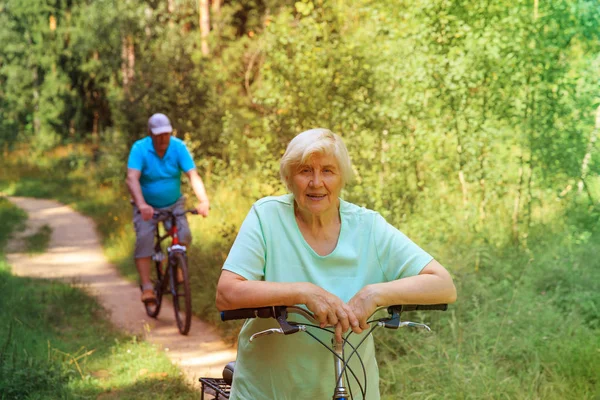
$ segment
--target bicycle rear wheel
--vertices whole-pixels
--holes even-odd
[[[170,273],[171,289],[173,297],[173,303],[176,321],[181,334],[186,335],[189,331],[191,324],[192,309],[191,300],[191,295],[186,254],[182,252],[176,252],[171,254],[170,260],[171,264]]]
[[[155,318],[159,315],[162,303],[163,292],[163,284],[161,270],[161,261],[155,261],[155,276],[152,281],[154,286],[154,292],[156,296],[156,303],[145,303],[145,308],[148,316]]]

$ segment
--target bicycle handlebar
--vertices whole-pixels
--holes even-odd
[[[313,321],[317,321],[310,312],[296,306],[268,306],[270,307],[247,308],[223,311],[221,313],[221,320],[223,321],[258,318],[277,318],[283,311],[287,311],[291,313],[301,314],[304,316],[309,316]],[[447,311],[448,305],[446,304],[436,304],[432,305],[393,305],[386,308],[391,315],[394,311],[398,313],[416,311]],[[378,311],[387,307],[382,307],[377,310]]]
[[[279,314],[281,309],[285,309],[287,306],[273,306],[271,307],[247,308],[224,311],[221,312],[221,320],[224,321],[244,319],[259,318],[275,318]]]
[[[448,304],[435,304],[431,305],[394,305],[387,308],[395,310],[400,313],[402,312],[421,311],[446,311],[448,308]]]
[[[180,213],[174,213],[170,211],[157,211],[155,210],[153,214],[153,219],[157,219],[161,216],[170,216],[172,215],[176,217],[185,215],[185,214],[189,213],[194,215],[198,215],[198,211],[194,209],[190,209]]]
[[[250,342],[259,337],[274,334],[280,334],[289,335],[301,331],[305,332],[334,354],[335,368],[337,379],[334,398],[346,399],[353,398],[350,390],[350,397],[346,396],[347,392],[344,383],[344,371],[349,371],[358,383],[363,399],[366,399],[367,387],[365,367],[357,350],[377,326],[392,329],[397,329],[401,327],[410,327],[431,330],[427,325],[408,321],[401,321],[400,316],[402,312],[418,311],[447,310],[448,304],[435,304],[431,305],[395,305],[377,308],[371,317],[381,310],[387,309],[388,317],[376,319],[367,322],[374,322],[375,326],[369,329],[367,335],[363,337],[357,345],[353,346],[348,340],[352,332],[348,333],[343,339],[343,343],[334,343],[331,348],[313,334],[308,331],[306,327],[321,328],[317,325],[303,324],[287,320],[288,313],[302,315],[308,320],[319,324],[312,312],[297,306],[276,306],[249,308],[221,311],[221,317],[222,321],[257,318],[275,318],[279,324],[280,328],[271,328],[255,333],[249,338]],[[348,364],[350,360],[355,354],[363,368],[364,387],[355,373]],[[347,343],[353,348],[349,356],[345,356],[343,348]],[[334,332],[329,329],[324,329],[333,334]],[[348,373],[346,372],[346,379],[348,379]]]
[[[305,329],[305,326],[294,322],[287,321],[287,317],[288,313],[298,314],[313,322],[318,323],[312,312],[308,311],[303,308],[296,306],[271,306],[265,307],[249,308],[221,311],[221,321],[258,318],[273,318],[277,320],[281,328],[280,333],[287,335],[292,334]],[[374,314],[381,310],[386,309],[389,314],[387,318],[381,318],[372,322],[376,322],[381,326],[391,329],[397,329],[402,326],[420,326],[427,327],[425,325],[408,322],[401,322],[400,318],[401,312],[422,311],[444,311],[448,309],[448,304],[435,304],[431,305],[394,305],[387,307],[381,307],[375,310]]]

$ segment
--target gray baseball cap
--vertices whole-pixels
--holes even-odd
[[[151,116],[148,121],[148,129],[155,135],[166,133],[169,133],[173,131],[170,121],[166,115],[160,113],[156,113]]]

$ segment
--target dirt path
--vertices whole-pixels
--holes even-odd
[[[28,213],[27,230],[9,244],[7,251],[8,261],[15,275],[62,280],[70,283],[74,282],[79,283],[93,295],[97,297],[101,304],[109,311],[111,319],[116,326],[127,332],[144,336],[147,341],[160,345],[175,364],[179,365],[186,375],[189,382],[199,388],[198,377],[203,376],[220,377],[224,365],[235,358],[235,350],[222,342],[213,327],[194,317],[189,335],[184,337],[177,331],[171,304],[163,304],[163,308],[157,320],[147,317],[140,300],[140,291],[138,286],[121,278],[115,268],[105,259],[93,220],[74,211],[69,207],[54,201],[17,197],[7,197],[10,201]],[[19,238],[37,232],[39,228],[46,224],[52,228],[52,236],[46,253],[34,256],[22,253],[22,243]]]

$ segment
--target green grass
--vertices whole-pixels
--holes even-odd
[[[42,225],[36,233],[25,237],[26,249],[27,252],[33,254],[40,254],[46,251],[48,247],[51,238],[52,232],[51,226],[46,225]]]
[[[467,230],[460,224],[437,229],[431,221],[413,217],[403,229],[422,243],[453,272],[460,300],[445,313],[418,314],[413,318],[429,322],[435,333],[400,331],[378,331],[376,337],[380,364],[382,396],[386,399],[406,398],[425,399],[600,399],[600,229],[600,216],[597,211],[575,203],[566,208],[549,201],[543,221],[533,225],[525,246],[515,246],[502,238],[502,212],[488,220],[485,229],[495,232],[492,236]],[[218,324],[214,300],[215,288],[221,267],[240,224],[251,204],[237,184],[210,186],[212,206],[210,219],[189,218],[195,240],[189,251],[194,311],[203,318],[215,323],[224,337],[234,341],[239,324]],[[39,171],[35,172],[35,184],[30,184],[26,174],[0,184],[19,195],[48,195],[68,203],[96,220],[109,258],[118,265],[122,273],[134,281],[137,277],[131,258],[134,236],[130,221],[131,213],[126,195],[93,181],[93,168],[87,167],[84,174],[73,169],[63,174],[65,181],[59,185],[51,184],[58,193],[45,191]]]
[[[57,282],[16,277],[11,275],[4,264],[0,269],[0,285],[3,295],[0,301],[0,338],[0,360],[0,398],[12,399],[17,398],[95,398],[102,394],[114,395],[118,398],[139,399],[153,398],[170,399],[196,399],[199,395],[185,384],[179,371],[157,347],[119,333],[109,324],[102,308],[80,288]]]
[[[6,199],[0,196],[0,221],[2,221],[0,224],[0,254],[2,254],[2,250],[6,245],[13,233],[24,229],[27,215],[24,211],[14,206]]]
[[[26,218],[25,214],[3,198],[0,198],[0,220],[7,222],[0,225],[0,320],[0,399],[70,399],[74,398],[181,399],[197,399],[200,395],[185,383],[180,372],[156,346],[119,333],[109,322],[103,308],[81,288],[58,282],[12,276],[2,251],[14,228],[21,227]]]
[[[397,332],[386,331],[376,334],[384,397],[388,399],[403,398],[492,399],[597,399],[600,395],[600,334],[599,330],[600,304],[600,232],[592,226],[585,236],[587,240],[572,244],[568,226],[555,226],[556,231],[548,230],[535,233],[530,249],[505,248],[496,250],[477,274],[464,270],[455,275],[459,296],[458,301],[446,313],[424,313],[405,317],[429,322],[435,333],[401,331]]]

